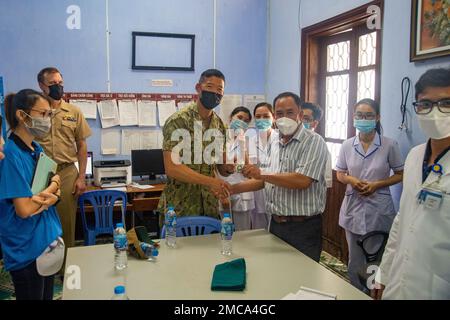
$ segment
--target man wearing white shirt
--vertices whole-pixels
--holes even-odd
[[[442,300],[450,299],[450,110],[450,69],[434,69],[425,73],[416,84],[416,100],[414,107],[421,129],[430,140],[425,144],[416,147],[410,152],[406,161],[404,173],[404,188],[401,200],[399,213],[394,221],[380,267],[375,278],[375,288],[371,292],[373,298],[390,300],[397,299]]]

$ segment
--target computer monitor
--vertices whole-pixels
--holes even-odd
[[[134,176],[141,176],[139,177],[149,176],[149,180],[155,180],[157,175],[161,175],[165,174],[164,162],[162,149],[155,149],[151,150],[131,150],[132,174]]]
[[[87,158],[86,173],[85,175],[86,179],[92,179],[93,177],[93,152],[87,152]],[[79,166],[78,162],[75,162],[75,167],[76,165],[77,170],[79,170]]]

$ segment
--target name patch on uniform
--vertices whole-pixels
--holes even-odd
[[[73,122],[77,122],[77,120],[74,116],[70,115],[65,115],[67,116],[64,116],[62,120]]]

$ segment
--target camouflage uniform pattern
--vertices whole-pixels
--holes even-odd
[[[178,216],[210,216],[215,218],[219,218],[219,209],[218,200],[210,191],[208,187],[204,186],[186,183],[170,178],[168,178],[167,184],[161,196],[158,208],[158,212],[166,212],[166,206],[173,205]],[[194,163],[194,129],[196,125],[196,121],[202,121],[196,103],[192,103],[168,118],[163,129],[163,151],[172,151],[179,143],[179,141],[171,141],[172,133],[177,129],[184,129],[188,130],[191,136],[191,145],[192,163]],[[186,164],[187,167],[205,176],[214,177],[215,173],[216,165],[205,164],[203,160],[201,164]],[[225,137],[225,127],[222,121],[216,113],[213,113],[212,119],[208,128],[203,123],[202,130],[202,136],[209,129],[218,129]],[[202,141],[202,155],[204,150],[212,141]]]

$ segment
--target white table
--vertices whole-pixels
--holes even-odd
[[[68,289],[68,280],[74,288],[74,274],[70,275],[66,272],[64,283],[63,299],[110,299],[116,285],[125,285],[129,299],[149,300],[278,300],[290,293],[296,293],[302,286],[338,295],[338,299],[353,300],[369,299],[369,297],[356,289],[347,282],[276,237],[264,230],[236,232],[233,238],[233,256],[225,257],[220,254],[221,244],[219,234],[205,236],[177,238],[177,249],[167,248],[162,240],[157,263],[139,260],[129,256],[127,269],[118,272],[114,268],[114,254],[112,244],[95,246],[70,248],[67,255],[66,269],[73,265],[79,266],[81,289]],[[241,257],[246,259],[247,279],[245,292],[213,292],[210,288],[215,265]]]

